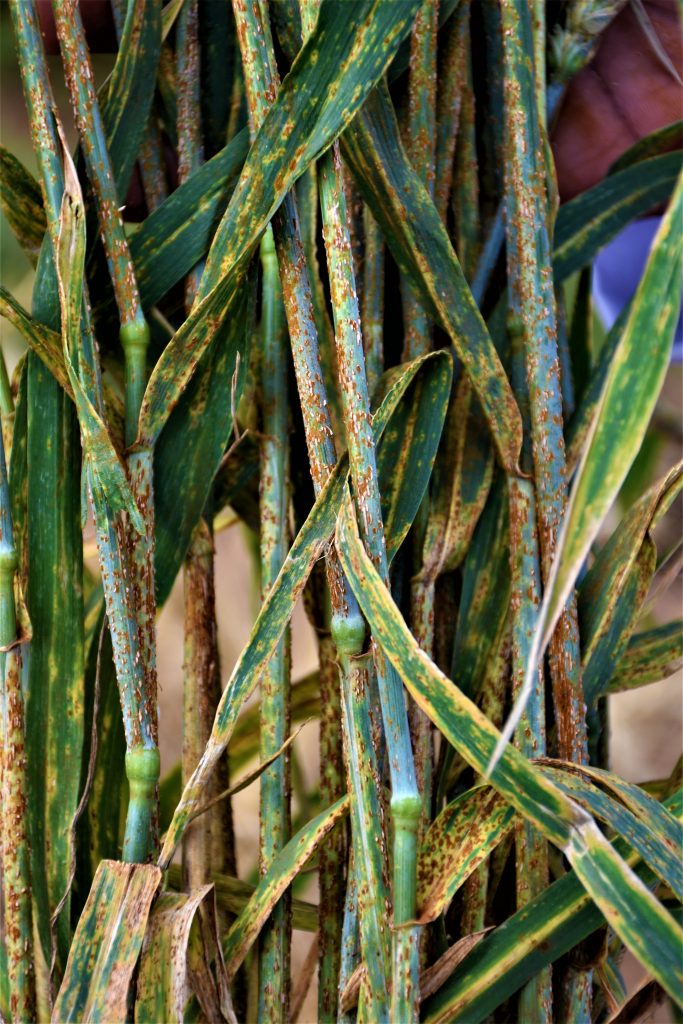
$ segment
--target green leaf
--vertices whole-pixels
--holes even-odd
[[[683,618],[632,636],[627,648],[620,660],[607,688],[607,692],[614,693],[632,689],[662,680],[676,672],[683,663]]]
[[[100,101],[107,148],[111,160],[117,192],[122,202],[126,195],[130,178],[147,125],[155,89],[149,86],[155,81],[161,45],[161,4],[144,0],[132,0],[127,5],[125,23],[113,71],[106,85],[106,97]]]
[[[675,999],[682,980],[677,952],[683,940],[683,932],[600,833],[592,818],[510,745],[505,745],[491,772],[490,783],[523,816],[564,852],[580,879],[622,940]],[[375,637],[417,703],[475,771],[486,773],[499,739],[498,731],[469,699],[451,682],[418,646],[363,547],[350,503],[346,503],[338,522],[336,544],[346,576]]]
[[[632,813],[642,821],[646,828],[656,835],[668,846],[669,850],[677,854],[679,849],[681,838],[681,829],[674,813],[643,790],[640,786],[624,781],[615,775],[599,768],[582,766],[582,772],[606,789],[610,791],[630,809]],[[677,789],[674,783],[673,790]]]
[[[605,692],[617,664],[625,649],[650,588],[656,569],[656,547],[650,536],[646,535],[641,547],[621,588],[620,599],[611,610],[604,629],[594,647],[589,661],[584,662],[583,672],[586,701],[593,701]]]
[[[9,321],[19,332],[29,347],[41,360],[61,387],[73,400],[73,391],[64,359],[60,335],[28,314],[29,313],[0,285],[0,315]]]
[[[261,880],[249,902],[231,928],[224,944],[223,949],[228,977],[232,979],[273,908],[299,872],[304,866],[333,827],[349,812],[349,799],[346,795],[303,827],[275,857],[267,873]]]
[[[387,546],[387,562],[391,563],[412,525],[427,488],[437,452],[450,396],[453,369],[450,355],[444,353],[437,373],[419,375],[414,384],[410,402],[402,402],[397,406],[377,452],[377,470],[384,483],[381,489],[383,522]]]
[[[5,317],[19,332],[28,346],[37,355],[69,397],[74,401],[74,393],[65,361],[62,343],[59,333],[29,314],[4,288],[0,285],[0,316]],[[123,404],[119,396],[106,382],[103,389],[109,429],[117,447],[123,444]]]
[[[29,663],[29,690],[26,708],[26,720],[33,887],[39,932],[46,961],[51,959],[49,919],[67,887],[70,861],[69,829],[78,803],[84,723],[83,692],[84,677],[81,510],[80,505],[80,442],[74,407],[36,355],[29,355],[27,377],[27,455],[26,528],[27,564],[26,599],[34,632]],[[68,901],[58,927],[60,965],[65,963],[70,937],[69,906]]]
[[[680,154],[672,153],[646,160],[603,179],[600,183],[561,207],[556,221],[554,237],[553,268],[556,285],[592,260],[600,249],[610,241],[631,221],[645,214],[654,206],[667,200],[675,187],[681,164]]]
[[[683,120],[678,120],[662,127],[641,138],[626,150],[610,167],[608,173],[612,175],[645,159],[668,152],[674,148],[680,149],[683,142]]]
[[[570,859],[579,878],[603,913],[610,926],[641,963],[647,968],[674,1000],[680,1001],[683,981],[680,953],[683,942],[683,932],[674,919],[650,893],[649,889],[625,866],[624,862],[604,840],[598,830],[594,829],[591,833],[584,834],[571,852]]]
[[[152,903],[162,879],[161,871],[153,865],[125,864],[113,861],[102,861],[99,866],[85,907],[77,926],[64,977],[54,1005],[53,1020],[63,1022],[98,1020],[123,1024],[127,1021],[129,990],[140,952]]]
[[[565,434],[567,450],[566,460],[569,477],[573,474],[582,455],[600,400],[603,388],[615,354],[618,348],[630,310],[630,303],[621,312],[610,329],[601,347],[598,358],[585,384],[577,407],[566,428]]]
[[[683,249],[678,228],[683,211],[683,180],[682,176],[656,237],[644,274],[634,298],[628,321],[609,371],[584,454],[577,472],[557,546],[557,551],[547,586],[536,630],[529,671],[533,673],[541,651],[545,646],[605,515],[616,496],[644,436],[668,365],[673,335],[679,312],[681,272],[683,268]],[[648,359],[642,359],[642,338],[649,338]]]
[[[241,353],[240,367],[246,370],[253,318],[251,314],[255,297],[255,278],[247,278],[236,300],[230,320],[220,329],[203,358],[200,366],[172,413],[156,443],[154,455],[155,503],[155,571],[157,604],[164,604],[188,549],[192,532],[202,514],[233,427],[230,396],[232,379],[237,370],[237,354]],[[235,395],[238,399],[245,374],[240,372]],[[183,501],[177,500],[182,492]]]
[[[295,181],[313,159],[323,152],[346,127],[386,68],[407,30],[416,7],[415,0],[396,5],[384,0],[351,0],[342,6],[330,0],[322,1],[315,29],[300,52],[277,95],[252,146],[237,187],[214,238],[200,286],[199,299],[189,318],[169,343],[150,378],[141,412],[138,442],[143,448],[154,443],[222,320],[227,316],[264,228]]]
[[[231,142],[187,179],[153,212],[149,215],[131,237],[129,242],[142,302],[145,309],[153,306],[204,257],[209,250],[215,229],[223,213],[242,169],[248,150],[248,133],[245,128]]]
[[[430,496],[430,511],[424,544],[422,577],[435,580],[441,572],[450,571],[460,565],[472,542],[472,537],[489,494],[493,468],[492,452],[486,435],[480,407],[476,400],[468,377],[462,374],[452,395],[446,422],[446,433],[436,462]]]
[[[276,581],[264,601],[248,642],[243,650],[223,693],[217,712],[210,738],[201,761],[186,786],[169,828],[159,862],[163,867],[167,865],[190,817],[199,802],[203,785],[230,739],[243,703],[253,689],[292,615],[294,606],[315,563],[322,553],[331,536],[342,501],[348,475],[348,458],[345,454],[339,461],[324,486],[289,552]],[[445,354],[437,352],[417,359],[392,374],[385,398],[373,418],[373,430],[376,444],[390,424],[393,416],[407,390],[420,372],[441,375]]]
[[[38,182],[12,153],[0,145],[0,205],[13,233],[32,264],[36,266],[43,238],[47,229],[47,223]]]
[[[444,1024],[448,1021],[460,1021],[464,1024],[478,1024],[541,969],[574,947],[603,924],[604,919],[574,872],[569,872],[483,939],[479,945],[440,990],[423,1008],[424,1024]],[[623,840],[617,840],[614,847],[633,866],[638,865],[638,857]],[[670,809],[680,822],[682,807],[678,795],[670,803]],[[641,866],[637,871],[649,885],[652,879],[652,872]]]
[[[581,777],[581,769],[562,763],[549,761],[544,771],[569,795],[626,840],[629,844],[660,878],[673,889],[679,899],[683,899],[683,870],[677,846],[671,847],[657,829],[657,821],[650,815],[645,823],[627,807]]]
[[[618,654],[628,640],[627,628],[632,625],[639,606],[623,601],[623,592],[627,588],[632,591],[636,581],[631,579],[632,574],[641,568],[648,573],[652,567],[652,559],[640,554],[647,536],[656,522],[663,515],[683,486],[683,463],[680,463],[648,490],[630,510],[600,551],[581,584],[579,592],[584,688],[586,700],[590,703],[604,692],[609,682]],[[624,623],[624,613],[628,608],[632,614]],[[646,588],[636,586],[636,592],[642,593]],[[619,624],[619,629],[615,630],[615,622]]]
[[[381,229],[401,270],[410,279],[428,313],[448,334],[477,394],[502,464],[510,473],[515,471],[521,446],[522,427],[519,412],[507,377],[471,293],[440,217],[424,186],[413,169],[401,144],[396,118],[386,88],[378,88],[371,96],[343,139],[344,156],[362,193]]]
[[[73,165],[67,162],[65,188],[61,209],[57,267],[61,310],[64,359],[75,399],[83,443],[93,484],[105,496],[114,515],[125,510],[136,532],[144,533],[143,519],[132,492],[125,468],[115,448],[110,434],[96,407],[93,384],[84,386],[83,381],[88,379],[79,356],[85,246],[85,227],[81,194]]]
[[[236,28],[232,10],[228,5],[209,3],[203,3],[199,23],[201,102],[201,110],[205,152],[207,158],[212,157],[224,146],[228,133],[235,86],[240,79],[241,73],[238,48],[236,42]]]
[[[76,880],[77,898],[83,907],[100,861],[119,858],[123,838],[122,825],[122,811],[127,804],[128,784],[125,773],[125,755],[126,749],[119,694],[114,663],[110,630],[105,627],[99,663],[99,712],[98,719],[96,764],[86,811],[80,819],[78,837],[78,859]],[[100,587],[99,594],[100,607],[87,651],[85,677],[85,699],[86,737],[91,729],[95,682],[98,669],[98,655],[104,612],[104,603]],[[86,778],[90,747],[88,743],[83,749],[82,779]]]
[[[490,499],[487,503],[471,542],[462,569],[462,588],[453,648],[452,665],[462,690],[473,699],[479,692],[489,658],[508,612],[510,585],[508,494],[502,473],[493,486]]]
[[[514,809],[494,790],[487,786],[480,786],[458,797],[445,808],[430,826],[423,840],[419,855],[417,878],[417,906],[420,924],[425,924],[435,920],[446,911],[456,892],[469,876],[491,853],[513,827],[516,815]]]

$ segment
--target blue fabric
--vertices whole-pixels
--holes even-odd
[[[592,280],[593,297],[597,311],[606,329],[610,328],[623,308],[635,292],[645,267],[650,248],[660,222],[660,217],[647,217],[630,224],[603,248],[594,262]],[[683,362],[683,317],[679,315],[673,346],[672,361]]]

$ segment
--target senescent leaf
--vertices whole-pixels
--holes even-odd
[[[154,865],[135,865],[103,860],[98,869],[72,944],[64,978],[55,1002],[52,1018],[54,1023],[88,1020],[104,1020],[123,1024],[127,1020],[129,989],[142,944],[152,902],[161,882],[161,872]]]
[[[158,898],[151,913],[142,949],[136,987],[135,1014],[136,1024],[161,1021],[182,1023],[185,1019],[186,1006],[192,996],[196,996],[208,1019],[234,1019],[224,965],[217,937],[213,886],[206,885],[188,894],[165,892]],[[213,962],[213,971],[207,966]]]

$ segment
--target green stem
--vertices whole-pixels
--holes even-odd
[[[18,566],[18,558],[14,543],[11,518],[9,489],[3,442],[0,465],[0,647],[5,648],[16,640],[16,611],[14,593],[14,576]]]
[[[53,254],[57,251],[64,180],[62,161],[62,149],[58,133],[56,114],[57,107],[52,93],[42,39],[39,29],[38,9],[35,0],[11,0],[10,7],[19,60],[24,98],[28,115],[33,150],[40,172],[40,184]],[[98,412],[102,413],[104,406],[89,306],[84,300],[82,315],[81,350],[79,354],[79,372],[92,383],[93,400]],[[58,323],[48,325],[58,329]]]
[[[156,704],[145,686],[145,665],[141,653],[141,642],[135,618],[129,614],[130,586],[126,586],[128,545],[119,528],[114,528],[109,510],[98,495],[93,494],[93,505],[100,562],[128,748],[156,746]],[[57,108],[51,91],[35,2],[31,0],[12,0],[11,11],[19,54],[25,98],[30,122],[33,146],[41,172],[41,185],[53,252],[57,251],[64,180],[55,112]],[[100,415],[104,412],[100,374],[93,337],[88,304],[84,300],[82,315],[81,346],[78,362],[79,375]],[[139,844],[140,860],[145,858],[148,844]],[[145,596],[153,593],[153,587],[145,589]],[[151,458],[147,462],[151,473]]]
[[[213,720],[211,701],[212,684],[215,679],[212,662],[216,652],[215,635],[215,613],[213,597],[213,545],[206,521],[202,518],[193,533],[183,567],[184,605],[182,785],[186,785],[206,745]],[[182,883],[187,892],[191,892],[209,881],[211,868],[209,843],[211,827],[204,818],[190,823],[184,833],[182,845]]]
[[[262,357],[263,434],[260,459],[261,559],[261,586],[264,597],[274,582],[286,557],[288,546],[287,512],[288,508],[287,407],[287,370],[284,310],[272,229],[268,228],[261,243],[261,258],[263,270]],[[287,1019],[290,982],[289,950],[291,931],[288,898],[282,897],[260,936],[259,990],[259,1020],[278,1021]],[[260,736],[260,756],[263,761],[272,756],[286,740],[290,724],[288,636],[287,631],[275,651],[261,680]],[[264,875],[277,854],[288,842],[290,829],[290,785],[287,756],[282,756],[261,776],[260,827],[260,872]]]
[[[528,480],[510,479],[509,484],[510,520],[512,640],[512,697],[516,699],[522,687],[529,653],[530,640],[540,604],[539,580],[540,568],[533,487]],[[528,822],[522,821],[516,829],[516,863],[517,909],[521,909],[547,887],[549,876],[547,842]],[[515,735],[515,744],[530,759],[544,756],[546,751],[545,734],[545,699],[543,667],[539,666],[536,685],[530,696]],[[550,968],[546,967],[524,986],[519,995],[519,1019],[542,1022],[552,1022],[552,992]]]
[[[344,904],[344,913],[342,929],[341,955],[339,977],[339,993],[343,993],[354,971],[360,961],[357,886],[357,876],[353,851],[351,849],[348,864],[346,890]],[[352,1012],[339,1013],[337,1018],[340,1024],[353,1024],[354,1016]]]
[[[539,51],[545,52],[545,37],[540,17],[538,21],[539,34],[533,48],[537,102],[540,115],[550,123],[559,107],[566,85],[591,59],[601,34],[623,5],[621,0],[579,0],[569,5],[564,27],[556,27],[551,46],[551,72],[547,92],[539,87],[545,78],[540,67],[536,67]],[[504,202],[499,202],[487,233],[472,280],[472,290],[476,303],[481,306],[490,277],[501,253],[505,239]],[[498,19],[498,8],[496,4],[485,5],[485,18]],[[542,1],[533,8],[537,15],[542,9]],[[491,62],[494,68],[498,66],[495,58]],[[537,99],[543,94],[543,101]]]
[[[133,445],[136,438],[139,413],[143,398],[147,380],[147,352],[150,336],[148,324],[144,321],[121,325],[119,337],[124,351],[125,359],[125,442],[128,448]]]
[[[125,759],[126,773],[129,783],[130,793],[122,855],[123,861],[130,863],[144,862],[148,853],[153,814],[155,813],[155,796],[160,770],[159,749],[138,747],[127,750]]]
[[[422,827],[420,831],[424,831],[431,816],[431,806],[433,771],[432,726],[426,714],[411,700],[409,707],[410,730],[415,760],[415,769],[418,786],[422,801]],[[421,648],[432,658],[434,648],[435,578],[418,575],[411,580],[411,593],[410,618],[412,631]],[[428,515],[429,501],[425,499],[420,509]]]
[[[334,322],[341,397],[348,445],[350,472],[354,487],[354,497],[362,538],[384,581],[388,585],[388,570],[363,350],[344,191],[342,186],[340,148],[336,144],[319,161],[320,192]],[[411,1019],[416,1015],[419,986],[418,944],[411,929],[397,927],[415,917],[416,875],[416,837],[421,811],[402,684],[377,643],[372,643],[391,780],[391,811],[394,824],[394,872],[393,876],[394,912],[394,964],[402,967],[392,986],[392,1017],[397,1020]]]
[[[317,495],[335,465],[336,457],[329,407],[322,368],[311,291],[304,250],[298,227],[299,221],[295,195],[290,192],[273,218],[273,229],[297,385],[303,417],[314,491]],[[247,4],[233,3],[242,58],[250,121],[254,132],[260,126],[279,84],[266,8],[260,0]],[[390,974],[386,943],[387,928],[385,918],[388,895],[383,871],[373,869],[374,861],[361,857],[357,860],[360,886],[377,913],[361,916],[361,943],[365,960],[376,964],[382,979],[377,988],[377,997],[383,1004],[388,988]],[[325,558],[332,616],[332,637],[338,647],[350,636],[353,650],[362,650],[365,628],[357,603],[342,572],[335,551]],[[354,843],[362,842],[360,818],[371,821],[379,797],[371,789],[377,785],[376,767],[369,773],[374,784],[362,785],[348,763],[356,736],[363,735],[371,716],[364,687],[347,708],[345,724],[347,774],[356,781],[354,791],[360,815],[352,829]],[[352,689],[352,663],[339,657],[344,691]],[[323,916],[328,912],[327,903],[322,903]],[[385,852],[382,848],[378,853],[383,864]],[[371,748],[366,748],[367,757],[371,757]]]
[[[355,911],[359,924],[361,953],[367,971],[373,1020],[388,1022],[391,1018],[388,987],[389,937],[386,919],[386,909],[382,904],[382,893],[387,891],[382,808],[379,796],[379,777],[373,742],[371,719],[368,713],[368,693],[370,677],[369,658],[361,654],[365,641],[366,626],[359,612],[354,624],[347,619],[342,623],[333,624],[332,633],[342,668],[342,695],[344,747],[348,790],[352,794],[351,813],[353,861],[358,867]]]
[[[325,293],[319,267],[318,252],[319,203],[317,173],[317,167],[314,162],[308,168],[297,184],[297,193],[301,224],[301,233],[306,263],[310,276],[312,302],[319,347],[321,364],[326,393],[328,398],[330,419],[334,437],[340,439],[344,436],[342,415],[337,386],[336,357],[334,345],[334,333],[328,311]]]
[[[498,729],[504,722],[509,685],[511,646],[509,614],[501,623],[489,656],[481,686],[481,711]],[[491,858],[487,858],[469,877],[463,888],[463,911],[461,925],[461,931],[463,935],[479,931],[485,927],[490,893]]]
[[[213,538],[206,520],[202,517],[194,530],[183,567],[184,587],[183,729],[182,770],[183,784],[187,782],[199,761],[208,741],[221,694],[215,601],[214,558]],[[189,825],[183,840],[183,880],[186,891],[190,892],[209,882],[211,874],[233,872],[230,801],[224,800],[209,809],[200,820]],[[227,762],[222,762],[210,781],[206,796],[207,801],[228,788]]]

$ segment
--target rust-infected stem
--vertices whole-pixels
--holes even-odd
[[[104,127],[95,89],[93,74],[78,3],[74,0],[53,0],[54,17],[62,55],[66,82],[90,181],[95,195],[101,234],[108,263],[121,323],[120,337],[126,364],[126,442],[129,446],[135,441],[139,412],[146,383],[146,356],[150,334],[143,313],[136,279],[121,216],[120,205],[106,144]]]
[[[337,144],[320,159],[319,172],[324,234],[334,321],[339,379],[355,505],[362,538],[384,581],[388,585],[388,570],[361,331],[339,149]],[[394,961],[392,999],[393,1019],[412,1018],[416,1012],[418,993],[418,930],[404,925],[415,917],[417,836],[421,805],[416,779],[402,682],[385,659],[379,644],[372,645],[383,719],[391,781],[391,810],[394,829],[393,867],[394,933]]]
[[[7,956],[10,1008],[12,1021],[33,1020],[35,1013],[35,983],[33,959],[33,934],[29,838],[27,830],[28,824],[24,700],[21,676],[27,645],[18,643],[14,587],[14,579],[18,561],[13,539],[8,481],[3,442],[0,436],[0,661],[1,759],[0,846],[1,850],[5,917],[4,939]]]
[[[260,467],[260,504],[261,516],[260,549],[262,596],[266,595],[275,581],[288,551],[288,527],[287,388],[286,334],[280,282],[272,231],[269,227],[261,241],[261,259],[263,272],[261,388],[263,403]],[[290,947],[291,932],[289,902],[285,895],[278,903],[260,937],[259,1020],[278,1021],[287,1019],[290,988]],[[262,762],[276,753],[288,737],[290,720],[289,635],[285,630],[261,680],[260,735],[260,754]],[[260,826],[260,874],[265,874],[276,856],[290,838],[290,787],[289,756],[284,754],[261,775]]]
[[[53,7],[67,87],[90,180],[95,197],[101,234],[120,316],[120,336],[125,358],[126,396],[126,442],[129,447],[135,442],[139,412],[147,380],[146,358],[150,334],[142,309],[135,273],[126,238],[87,46],[77,0],[54,0]],[[132,489],[144,522],[144,532],[140,535],[130,527],[121,528],[121,545],[125,568],[129,578],[127,612],[134,620],[143,675],[143,690],[137,702],[149,740],[145,746],[128,748],[126,759],[126,769],[130,786],[130,800],[123,851],[124,860],[145,861],[150,844],[156,847],[156,787],[159,769],[157,742],[156,663],[154,558],[154,516],[152,451],[143,449],[131,451],[127,460]]]
[[[327,394],[324,382],[309,279],[301,237],[295,195],[290,192],[273,218],[273,229],[298,392],[302,411],[314,490],[317,495],[334,467],[336,456]],[[252,131],[260,126],[276,94],[279,83],[266,6],[261,0],[233,0]],[[389,973],[385,922],[387,895],[382,871],[359,853],[358,862],[366,904],[361,940],[366,958],[372,960],[380,974],[379,992],[387,992]],[[365,625],[356,601],[341,570],[336,554],[332,549],[325,560],[331,607],[331,632],[338,654],[343,650],[362,651],[365,635]],[[364,689],[345,722],[349,744],[362,743],[362,735],[368,720],[367,698]],[[348,772],[355,798],[371,817],[378,804],[378,794],[373,790],[374,782],[368,783],[355,772]],[[344,687],[351,685],[348,675],[353,665],[340,657]],[[320,1006],[321,1019],[335,1019],[336,1005]],[[326,981],[320,986],[321,1000],[330,992],[331,982]],[[330,971],[331,958],[321,963],[321,973]],[[362,843],[362,836],[353,828],[354,843]],[[328,903],[325,899],[320,906],[322,915],[326,915]],[[369,769],[373,781],[377,773],[374,763]],[[366,756],[374,762],[374,751],[369,747]],[[321,958],[327,947],[321,942]],[[329,906],[336,907],[336,899]]]

